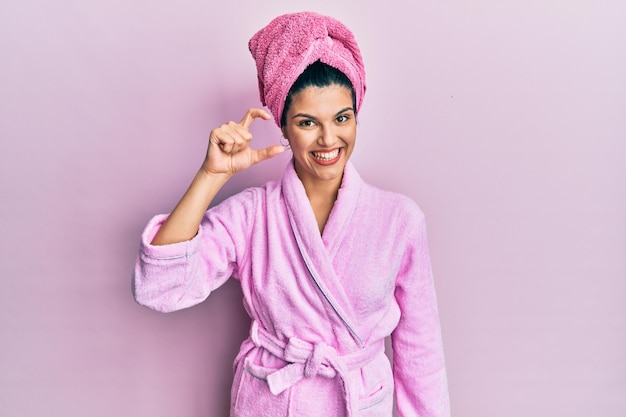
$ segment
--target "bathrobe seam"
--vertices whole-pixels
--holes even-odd
[[[201,277],[197,274],[195,274],[194,278],[187,283],[186,289],[183,295],[179,298],[178,303],[179,305],[183,303],[190,291],[194,288],[195,284]],[[184,272],[185,276],[189,276],[189,270],[192,266],[190,262],[186,262]],[[212,291],[208,291],[210,293],[206,295],[208,296]]]
[[[167,261],[185,258],[187,259],[194,255],[192,254],[184,253],[186,254],[168,256],[160,257],[151,255],[144,252],[143,255],[147,258],[154,260],[161,261]]]
[[[259,196],[257,195],[261,189],[257,187],[249,188],[243,191],[249,192],[252,197],[252,202],[251,207],[253,211],[252,216],[250,223],[246,225],[245,229],[246,233],[246,237],[245,237],[247,244],[243,245],[243,253],[240,261],[236,261],[236,265],[233,271],[233,275],[237,277],[237,279],[241,279],[240,269],[249,262],[250,258],[250,252],[252,237],[253,229],[256,222],[258,212],[260,203],[259,202]]]

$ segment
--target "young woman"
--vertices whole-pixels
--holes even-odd
[[[378,189],[363,182],[349,160],[356,142],[357,116],[365,91],[365,75],[360,53],[351,32],[336,19],[309,12],[279,16],[251,39],[249,46],[257,65],[261,99],[273,115],[261,109],[249,109],[239,123],[229,122],[211,131],[207,155],[194,180],[171,214],[153,217],[144,232],[134,277],[134,291],[137,302],[159,311],[172,311],[198,304],[231,276],[240,281],[246,309],[252,319],[250,335],[243,343],[236,359],[230,416],[325,416],[392,416],[394,390],[399,416],[449,416],[449,404],[437,306],[428,252],[424,216],[415,203],[407,197]],[[281,153],[284,147],[277,145],[261,150],[251,149],[249,127],[256,118],[268,120],[273,116],[294,154],[280,181],[245,190],[206,211],[214,196],[230,177],[256,163]],[[393,350],[393,368],[384,352],[384,339],[391,334]]]

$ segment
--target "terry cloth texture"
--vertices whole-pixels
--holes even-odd
[[[400,417],[449,417],[449,407],[444,358],[437,305],[428,249],[424,216],[417,205],[407,197],[373,187],[363,181],[352,164],[347,163],[338,196],[322,235],[303,186],[290,162],[281,181],[245,190],[207,211],[197,235],[191,240],[170,245],[154,246],[150,242],[167,216],[159,215],[150,221],[143,235],[134,277],[135,298],[139,303],[159,311],[174,311],[199,303],[232,276],[240,281],[246,310],[252,319],[251,335],[242,345],[235,362],[231,417],[391,417],[394,390]],[[391,334],[393,348],[393,368],[384,352],[384,339]]]
[[[301,12],[279,16],[271,21],[267,26],[257,32],[249,41],[249,49],[256,63],[261,103],[269,108],[277,125],[281,127],[280,120],[288,92],[298,77],[311,64],[318,60],[343,72],[352,83],[356,97],[356,113],[360,109],[366,89],[365,72],[360,50],[352,32],[338,20],[313,12]]]

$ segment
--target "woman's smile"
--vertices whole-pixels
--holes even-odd
[[[319,151],[315,151],[311,152],[315,160],[319,163],[323,165],[331,165],[337,162],[339,159],[341,148],[338,148],[333,150]]]

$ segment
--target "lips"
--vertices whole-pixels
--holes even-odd
[[[325,165],[329,165],[333,164],[339,160],[341,153],[341,148],[336,148],[336,149],[325,151],[316,151],[310,152],[313,158],[318,164]]]
[[[338,156],[339,152],[339,148],[336,149],[331,151],[322,151],[312,152],[314,158],[325,161],[329,161],[334,159]]]

